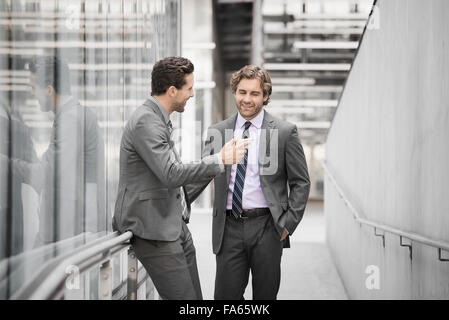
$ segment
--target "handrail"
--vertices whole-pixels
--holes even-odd
[[[72,237],[55,242],[43,245],[20,253],[0,261],[0,280],[7,276],[8,269],[8,265],[12,265],[12,268],[21,263],[25,260],[31,260],[36,258],[41,257],[46,254],[54,252],[65,252],[66,247],[75,246],[72,249],[76,248],[83,244],[86,244],[86,240],[87,241],[98,239],[95,234],[89,232],[85,232]],[[79,244],[78,242],[84,242]]]
[[[406,246],[402,244],[402,238],[406,238],[410,240],[418,242],[438,249],[438,257],[440,261],[448,261],[449,259],[443,259],[441,256],[441,250],[449,251],[449,243],[444,241],[432,239],[428,237],[424,236],[418,234],[413,232],[409,232],[380,223],[372,221],[362,217],[360,213],[356,210],[334,178],[326,164],[326,161],[321,161],[322,166],[327,176],[330,180],[344,202],[349,209],[352,213],[356,221],[361,224],[370,226],[375,228],[375,232],[378,228],[379,229],[389,233],[397,235],[401,237],[401,245]],[[377,237],[380,235],[376,233]],[[411,249],[411,245],[406,245],[410,246]]]
[[[48,299],[53,297],[55,292],[59,289],[69,275],[66,272],[66,268],[70,266],[80,266],[89,262],[89,266],[91,266],[96,262],[107,260],[106,262],[109,263],[107,256],[112,253],[116,253],[130,245],[126,242],[132,238],[133,234],[129,231],[120,235],[116,232],[99,239],[100,241],[94,245],[86,244],[85,248],[78,248],[74,250],[74,254],[68,256],[57,264],[46,277],[42,280],[37,288],[30,293],[22,295],[13,296],[12,299]]]
[[[43,279],[60,263],[65,259],[78,252],[85,250],[106,240],[113,238],[118,234],[115,233],[110,233],[102,237],[94,238],[82,245],[78,245],[70,250],[65,250],[59,254],[48,260],[46,262],[39,266],[33,277],[11,296],[11,299],[24,299],[29,296],[29,292],[31,292],[41,283],[41,279]],[[34,258],[34,255],[39,256],[40,253],[43,253],[42,250],[53,249],[58,250],[62,249],[61,244],[72,244],[77,241],[85,235],[83,234],[67,239],[31,250],[30,253]],[[14,265],[15,261],[15,256],[11,258],[12,268],[18,268]],[[24,253],[25,255],[29,253]]]

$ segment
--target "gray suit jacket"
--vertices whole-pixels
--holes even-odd
[[[120,232],[131,231],[138,237],[150,240],[171,241],[177,240],[181,233],[182,213],[182,205],[180,191],[180,187],[188,183],[208,181],[222,171],[214,156],[205,157],[201,162],[190,164],[182,164],[176,157],[173,151],[174,144],[170,137],[170,131],[167,125],[168,117],[153,100],[149,99],[132,114],[125,127],[121,142],[120,153],[120,171],[119,186],[113,221],[113,229]]]
[[[88,108],[81,107],[79,102],[72,96],[67,102],[57,107],[49,146],[39,161],[29,162],[18,159],[14,160],[14,166],[20,174],[24,182],[31,185],[42,196],[39,211],[39,230],[35,243],[36,247],[44,244],[66,239],[87,231],[94,232],[106,230],[106,218],[104,204],[104,143],[95,113]]]
[[[297,127],[291,123],[274,117],[265,111],[260,140],[259,159],[260,180],[263,193],[268,204],[280,237],[285,227],[290,235],[294,232],[304,213],[310,189],[310,184],[304,152],[299,139]],[[221,247],[225,223],[225,214],[229,182],[231,171],[231,166],[226,166],[226,171],[214,178],[213,231],[213,253],[218,253]],[[238,114],[231,117],[210,127],[202,156],[207,156],[220,150],[222,145],[233,137],[233,132]],[[209,183],[197,183],[186,186],[189,200],[193,202]],[[286,247],[290,246],[287,239]]]

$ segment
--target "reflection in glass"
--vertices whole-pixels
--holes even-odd
[[[119,146],[124,124],[134,109],[143,103],[149,95],[152,64],[162,57],[179,54],[179,0],[94,0],[90,1],[72,0],[0,0],[0,300],[12,297],[45,268],[53,257],[62,257],[69,251],[92,241],[111,231],[111,218],[117,190],[119,165]],[[67,298],[97,298],[98,269],[83,275],[83,284],[79,291],[69,290]],[[114,261],[114,286],[122,284],[126,260],[118,257]]]
[[[30,62],[30,81],[32,94],[37,99],[41,112],[52,112],[54,116],[49,145],[39,161],[31,162],[15,159],[12,164],[19,171],[24,183],[30,184],[41,196],[41,201],[39,209],[39,228],[34,247],[54,242],[72,237],[85,231],[90,232],[96,232],[105,229],[103,209],[99,206],[98,193],[103,193],[103,171],[102,167],[104,151],[104,144],[96,116],[89,108],[83,108],[77,99],[72,95],[69,68],[63,60],[53,56],[40,56]]]

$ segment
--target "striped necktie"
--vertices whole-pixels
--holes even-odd
[[[246,152],[241,162],[239,164],[238,162],[235,178],[232,201],[232,213],[236,219],[238,218],[242,212],[242,198],[247,165],[248,159],[248,152]],[[249,137],[249,127],[251,126],[251,122],[247,121],[245,124],[245,130],[243,131],[242,138],[245,139]]]
[[[189,215],[187,204],[185,198],[186,198],[183,186],[181,186],[179,192],[181,198],[182,212],[182,216],[183,220],[187,223],[189,219],[190,213]],[[178,162],[182,162],[180,160],[180,158],[174,146],[172,148],[173,155],[174,153],[175,158]],[[172,132],[173,130],[172,124],[170,119],[167,124],[168,127],[171,135]]]

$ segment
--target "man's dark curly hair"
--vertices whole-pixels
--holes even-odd
[[[194,66],[191,61],[186,58],[180,57],[168,57],[158,61],[153,67],[151,75],[151,95],[160,95],[165,93],[170,86],[175,86],[178,90],[186,83],[185,76],[194,72]]]

